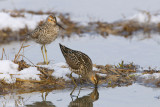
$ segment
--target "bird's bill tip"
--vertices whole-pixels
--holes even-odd
[[[98,84],[95,84],[95,88],[99,87],[98,86]]]
[[[65,30],[60,24],[56,23],[58,26],[64,30]]]

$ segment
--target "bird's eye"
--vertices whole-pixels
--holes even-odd
[[[50,20],[54,22],[56,20],[52,19]]]

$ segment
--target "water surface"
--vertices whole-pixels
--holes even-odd
[[[78,50],[83,52],[87,54],[92,60],[94,64],[104,64],[102,65],[109,64],[116,65],[122,61],[123,59],[125,63],[129,63],[134,62],[134,64],[140,65],[140,66],[145,68],[146,69],[149,67],[156,68],[154,69],[159,69],[160,67],[160,56],[159,58],[160,50],[160,36],[157,34],[153,34],[151,38],[145,38],[143,37],[147,35],[137,35],[131,39],[127,39],[123,37],[111,35],[106,38],[104,38],[99,35],[87,35],[83,37],[79,37],[75,35],[71,38],[66,38],[63,40],[59,38],[55,41],[47,46],[48,54],[48,58],[49,60],[53,60],[55,63],[60,62],[65,62],[65,60],[61,52],[59,47],[59,43],[60,43],[72,49]],[[25,43],[27,45],[31,45],[25,49],[24,54],[26,57],[34,63],[37,63],[43,61],[42,55],[41,52],[40,45],[35,43],[34,41]],[[11,59],[13,59],[15,54],[17,53],[20,47],[21,43],[19,42],[13,42],[13,43],[2,45],[0,47],[0,54],[2,50],[2,48],[5,48],[7,55]]]
[[[46,99],[45,96],[45,91],[43,94],[38,92],[35,92],[27,94],[11,94],[3,96],[0,97],[0,106],[17,106],[36,107],[65,107],[70,106],[68,107],[73,107],[76,105],[84,107],[99,107],[97,106],[104,107],[108,107],[106,106],[113,107],[139,107],[159,107],[160,103],[159,97],[160,95],[160,89],[156,89],[143,86],[136,84],[134,84],[134,85],[126,87],[106,88],[98,88],[100,89],[96,90],[93,88],[90,89],[82,88],[78,97],[77,96],[79,92],[79,89],[75,90],[74,94],[74,98],[70,96],[71,89],[59,90],[54,90],[46,94]]]

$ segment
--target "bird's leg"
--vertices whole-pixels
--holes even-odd
[[[72,74],[71,72],[70,77],[75,85],[76,88],[77,86],[76,81],[75,83],[73,76],[72,78]]]
[[[77,86],[77,84],[75,82],[73,76],[72,78],[72,73],[71,71],[70,77],[75,85],[75,87],[74,88],[70,94],[71,96],[75,90]]]
[[[46,98],[49,92],[42,92],[42,95],[41,96],[43,101],[46,101]],[[45,94],[43,95],[43,94]],[[44,96],[45,95],[45,96]]]
[[[43,51],[43,46],[42,44],[41,49],[44,61],[44,63],[46,63]]]
[[[77,99],[80,94],[81,88],[83,87],[80,87],[77,97]]]
[[[73,92],[74,92],[77,86],[76,85],[70,94],[72,97]]]
[[[46,102],[46,97],[47,97],[49,92],[46,92],[45,95],[45,100]]]
[[[46,64],[48,65],[49,64],[47,56],[47,51],[45,45],[44,46],[46,59]]]
[[[82,84],[82,80],[79,74],[80,85],[81,84],[77,97],[77,99],[79,95],[82,87],[81,88]]]
[[[82,80],[79,74],[80,85],[81,84],[82,86]]]
[[[41,96],[43,101],[45,101],[43,94],[44,93],[43,91]]]

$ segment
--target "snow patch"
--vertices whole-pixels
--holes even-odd
[[[54,69],[54,73],[53,71],[52,76],[56,77],[57,78],[62,78],[66,80],[70,80],[71,79],[66,76],[71,74],[71,71],[66,63],[62,62],[58,63],[49,62],[51,63],[48,65],[41,65],[42,67],[46,67],[50,69]],[[74,73],[72,73],[72,75],[74,78],[78,78],[78,75]]]
[[[141,73],[137,74],[137,75],[139,78],[148,79],[155,78],[156,79],[160,79],[160,73],[147,74],[139,74]]]
[[[0,80],[3,80],[8,83],[14,83],[16,82],[16,78],[27,80],[37,80],[39,81],[40,79],[39,74],[41,74],[40,71],[38,71],[36,67],[32,67],[26,68],[20,71],[18,71],[18,64],[16,64],[9,60],[0,60]],[[40,67],[44,67],[50,69],[54,69],[54,73],[53,71],[52,76],[56,77],[57,78],[62,78],[66,80],[70,80],[70,78],[68,77],[71,73],[71,71],[66,63],[62,62],[58,63],[49,62],[51,63],[48,65],[39,65]],[[74,78],[78,78],[79,77],[78,74],[72,73],[72,75]],[[105,76],[107,75],[100,74],[98,75]],[[94,68],[95,70],[97,69],[95,68]]]
[[[96,74],[102,77],[106,77],[108,75],[106,74],[98,73]]]
[[[155,87],[157,84],[158,83],[160,82],[160,73],[147,74],[137,73],[135,75],[137,79],[137,83],[138,82],[147,86]]]
[[[18,64],[16,64],[9,60],[0,60],[0,80],[3,80],[8,83],[14,83],[16,82],[16,78],[27,80],[40,80],[38,73],[39,74],[40,74],[40,70],[39,72],[36,67],[32,67],[26,68],[20,71],[18,71]]]
[[[0,12],[0,24],[1,22],[0,27],[0,29],[10,28],[14,31],[18,31],[20,29],[25,28],[26,25],[29,29],[36,29],[34,28],[38,25],[38,21],[39,22],[46,19],[47,15],[34,15],[26,13],[23,15],[26,17],[12,17],[11,18],[10,13]]]
[[[36,67],[28,67],[30,68],[26,68],[22,70],[19,72],[18,73],[18,74],[14,76],[16,78],[28,80],[40,80],[39,75],[40,73],[41,75],[40,71],[38,71]]]
[[[141,13],[138,13],[132,16],[127,18],[127,20],[132,20],[142,23],[151,23],[149,24],[155,23],[159,23],[160,21],[160,15],[156,15],[151,13],[149,14],[148,14],[144,12],[139,12]]]

